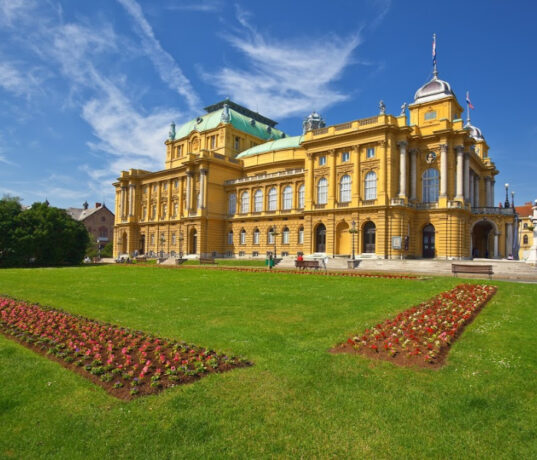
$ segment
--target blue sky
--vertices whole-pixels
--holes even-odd
[[[204,112],[201,108],[228,97],[280,122],[278,127],[291,135],[300,134],[302,118],[313,110],[319,111],[330,125],[377,114],[379,99],[385,100],[388,113],[399,114],[402,102],[411,102],[415,91],[431,77],[431,35],[436,32],[439,76],[451,84],[462,106],[466,89],[472,94],[472,123],[481,128],[490,147],[490,155],[500,171],[496,185],[496,202],[504,198],[504,182],[511,184],[517,204],[537,198],[537,121],[533,113],[537,104],[535,46],[537,42],[537,3],[532,1],[453,1],[449,2],[369,0],[230,2],[222,0],[91,0],[0,0],[0,193],[20,196],[26,205],[47,198],[53,206],[68,207],[101,200],[113,206],[113,182],[122,169],[137,167],[157,171],[164,167],[164,142],[171,119],[178,124]]]

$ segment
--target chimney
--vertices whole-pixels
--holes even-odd
[[[101,203],[97,202],[95,204],[95,208],[97,208],[101,207]]]

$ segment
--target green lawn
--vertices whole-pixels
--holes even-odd
[[[328,354],[327,350],[351,334],[462,282],[452,278],[434,278],[424,281],[351,278],[205,270],[167,270],[160,267],[112,265],[57,269],[0,270],[0,293],[61,308],[74,313],[244,356],[254,362],[255,366],[205,378],[198,382],[130,402],[117,400],[83,378],[9,340],[0,335],[0,458],[217,458],[228,457],[251,458],[290,457],[325,458],[535,458],[537,451],[537,352],[537,285],[494,282],[500,290],[452,348],[447,365],[439,371],[399,368],[387,362],[373,362],[359,356]]]

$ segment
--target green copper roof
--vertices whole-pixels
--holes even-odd
[[[246,150],[239,154],[236,158],[240,159],[268,152],[296,148],[300,147],[300,145],[303,139],[303,136],[295,136],[289,137],[281,138],[277,140],[271,141],[258,145]]]
[[[280,139],[284,134],[282,131],[255,120],[252,123],[252,118],[239,113],[231,108],[229,108],[229,123],[239,130],[265,140],[276,139]],[[202,132],[216,128],[220,123],[224,123],[222,115],[225,109],[223,108],[192,120],[178,127],[175,134],[175,140],[188,136],[193,131]]]

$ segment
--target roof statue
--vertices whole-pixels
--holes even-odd
[[[231,117],[229,109],[229,105],[228,103],[224,103],[223,106],[223,110],[221,116],[221,121],[224,123],[230,123],[231,119]]]
[[[384,115],[386,112],[386,108],[385,104],[383,100],[380,100],[379,105],[379,113],[380,115]]]
[[[408,104],[405,102],[404,102],[401,107],[401,111],[400,115],[405,115],[406,113],[407,107],[408,109]]]
[[[176,130],[176,126],[174,121],[172,121],[170,125],[169,138],[169,140],[174,140],[175,138]]]
[[[306,117],[303,122],[303,134],[309,131],[316,129],[322,128],[326,126],[326,124],[321,115],[314,111]]]

